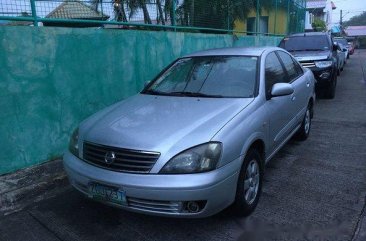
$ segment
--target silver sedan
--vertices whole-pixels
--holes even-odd
[[[292,136],[304,141],[309,135],[315,99],[314,90],[315,82],[312,72],[304,68],[287,52],[279,48],[268,48],[233,48],[204,51],[179,58],[165,69],[138,94],[115,104],[93,115],[79,125],[72,135],[68,150],[64,156],[64,166],[71,183],[76,189],[95,200],[127,210],[149,214],[177,217],[206,217],[219,212],[229,206],[234,209],[236,214],[243,216],[249,215],[257,205],[261,192],[265,165]]]

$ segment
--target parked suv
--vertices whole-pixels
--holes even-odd
[[[331,99],[335,97],[335,93],[337,81],[337,74],[339,70],[338,56],[337,51],[339,47],[334,42],[329,34],[325,33],[311,32],[313,33],[304,33],[294,34],[286,37],[280,42],[279,46],[292,54],[302,65],[304,67],[311,69],[317,81],[316,87],[317,93],[322,92],[326,97]]]

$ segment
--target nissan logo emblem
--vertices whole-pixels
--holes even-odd
[[[111,164],[115,161],[116,157],[115,153],[112,151],[110,151],[106,153],[105,158],[105,160],[104,158],[106,164],[110,165]]]

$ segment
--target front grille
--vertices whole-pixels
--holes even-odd
[[[129,208],[130,207],[136,209],[147,211],[159,212],[170,213],[180,213],[182,209],[182,202],[162,201],[153,200],[149,200],[134,198],[127,198]]]
[[[311,67],[315,67],[315,63],[313,62],[300,62],[300,63],[303,67],[307,67],[307,68]]]
[[[115,147],[101,145],[88,142],[84,142],[83,149],[83,159],[87,162],[94,165],[98,166],[102,168],[120,172],[137,173],[148,173],[159,158],[160,153],[155,152],[151,152],[136,150],[132,150]],[[109,164],[105,161],[107,152],[108,153],[112,152],[115,154],[115,158],[113,162]]]

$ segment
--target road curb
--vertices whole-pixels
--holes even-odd
[[[65,172],[64,172],[61,160],[55,160],[37,166],[28,168],[12,173],[0,176],[0,217],[4,216],[23,209],[31,204],[56,195],[61,192],[70,187],[67,180]]]

